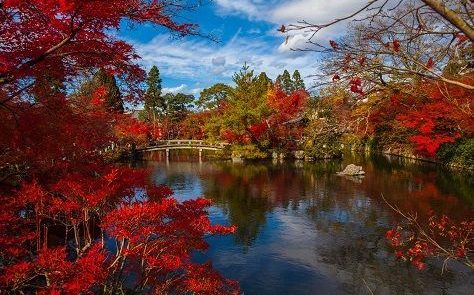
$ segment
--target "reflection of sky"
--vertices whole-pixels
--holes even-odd
[[[421,273],[395,262],[392,254],[388,253],[382,234],[391,220],[390,211],[383,209],[378,201],[368,197],[369,193],[361,189],[367,180],[374,181],[374,176],[388,178],[383,180],[399,189],[390,177],[377,170],[368,173],[366,179],[359,183],[341,177],[324,175],[317,176],[311,171],[302,170],[294,174],[279,170],[269,172],[261,168],[256,175],[244,174],[245,182],[236,179],[238,174],[233,175],[233,184],[238,183],[238,192],[246,192],[254,197],[265,198],[270,206],[263,206],[265,217],[263,225],[258,228],[256,236],[249,245],[238,244],[233,236],[220,236],[207,238],[211,246],[208,252],[195,255],[198,261],[211,259],[215,268],[228,277],[238,280],[246,294],[363,294],[367,292],[363,279],[370,285],[375,294],[407,293],[422,294],[439,293],[440,288],[451,290],[453,294],[464,294],[468,288],[465,278],[438,279],[439,267]],[[167,166],[163,163],[157,164],[153,178],[156,184],[168,184],[181,200],[198,197],[209,190],[208,186],[216,179],[221,168],[208,163],[171,163]],[[229,224],[227,205],[219,203],[209,209],[211,221],[218,224]],[[210,190],[214,193],[224,192],[223,185],[217,182],[218,190]],[[225,195],[215,200],[228,200],[234,196]],[[279,178],[281,173],[290,178]],[[265,183],[254,183],[257,178]],[[306,185],[309,179],[309,187],[295,187]]]

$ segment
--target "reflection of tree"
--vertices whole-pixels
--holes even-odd
[[[384,203],[376,203],[368,194],[361,192],[362,187],[344,178],[335,178],[328,175],[322,175],[315,179],[313,192],[307,201],[306,214],[313,221],[320,240],[314,248],[319,267],[328,269],[327,271],[341,280],[348,293],[365,294],[367,290],[363,280],[367,282],[374,294],[424,294],[435,290],[441,282],[448,288],[465,288],[454,283],[455,277],[451,274],[440,278],[438,272],[439,268],[435,267],[427,273],[419,273],[413,274],[416,270],[404,266],[395,261],[391,249],[387,247],[384,235],[386,229],[385,224],[389,224],[393,214],[385,208]],[[311,174],[303,176],[311,178]]]
[[[376,226],[368,227],[351,224],[346,224],[342,233],[329,230],[328,235],[335,236],[328,245],[316,248],[322,262],[332,266],[336,266],[337,276],[343,278],[344,287],[349,293],[358,294],[367,294],[367,288],[363,282],[364,279],[374,294],[430,294],[439,292],[439,288],[448,289],[455,289],[461,293],[467,286],[455,280],[453,273],[447,273],[443,276],[440,276],[439,268],[435,267],[426,272],[419,272],[415,269],[399,264],[392,256],[391,252],[387,252],[386,244],[383,238],[383,233]]]
[[[229,222],[238,226],[235,234],[236,242],[247,247],[252,245],[262,227],[266,221],[266,213],[270,208],[268,200],[264,195],[264,192],[259,185],[263,180],[257,181],[261,176],[266,174],[265,166],[261,165],[243,166],[233,168],[225,165],[215,171],[208,172],[204,193],[205,196],[212,199],[217,206],[223,207],[228,214]]]
[[[221,164],[217,169],[205,172],[204,180],[206,184],[203,192],[205,196],[212,199],[216,205],[224,208],[228,214],[230,223],[237,225],[236,238],[237,242],[246,246],[251,246],[266,221],[266,213],[277,206],[298,211],[300,202],[308,192],[308,188],[299,175],[300,171],[294,169],[292,165],[285,164],[277,165],[268,165],[260,163],[254,163],[250,165],[243,165]]]
[[[198,175],[203,194],[214,201],[215,205],[223,209],[228,216],[229,222],[238,226],[235,238],[237,243],[249,250],[264,229],[266,234],[261,243],[280,250],[278,254],[301,265],[311,265],[313,273],[319,272],[342,283],[349,294],[367,294],[364,279],[375,294],[424,294],[439,293],[440,289],[461,293],[468,287],[462,274],[445,273],[441,278],[439,265],[431,266],[422,273],[411,267],[407,267],[395,260],[392,250],[387,245],[384,234],[399,217],[389,208],[381,198],[382,193],[390,203],[395,204],[407,212],[418,212],[421,219],[429,211],[461,218],[472,215],[472,205],[461,198],[472,192],[472,181],[429,165],[425,165],[393,157],[373,156],[363,157],[346,157],[341,161],[324,161],[296,164],[292,162],[276,163],[247,163],[243,165],[227,163],[210,163],[196,164],[174,163],[168,167],[166,175],[179,174]],[[360,184],[335,174],[351,162],[362,166],[366,174]],[[269,224],[268,214],[274,211],[271,216],[283,224]],[[285,232],[283,237],[279,236],[281,228],[289,228],[294,232]],[[187,182],[183,179],[169,178],[166,182]],[[282,239],[282,243],[272,244],[266,240]],[[272,265],[278,275],[285,272]],[[259,245],[252,250],[257,251]]]

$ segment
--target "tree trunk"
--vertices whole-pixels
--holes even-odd
[[[462,32],[472,41],[474,41],[474,28],[463,19],[455,12],[447,7],[442,1],[438,0],[421,0],[426,4],[457,28]]]

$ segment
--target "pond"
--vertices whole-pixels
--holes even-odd
[[[401,219],[388,206],[382,198],[408,212],[417,212],[422,220],[431,209],[437,214],[444,214],[460,219],[472,218],[474,210],[474,180],[472,175],[445,170],[434,165],[396,157],[347,155],[341,160],[306,163],[293,161],[241,163],[207,161],[199,162],[195,156],[175,154],[169,162],[147,160],[143,165],[153,168],[153,181],[157,184],[166,184],[173,189],[177,198],[182,200],[203,196],[212,200],[213,204],[209,211],[212,222],[222,224],[235,224],[238,228],[233,236],[209,237],[210,248],[208,252],[195,255],[198,261],[211,260],[215,268],[225,276],[239,281],[245,294],[372,294],[452,294],[471,294],[474,287],[474,274],[457,264],[451,264],[447,272],[441,275],[441,261],[430,260],[425,270],[421,271],[396,260],[384,237],[386,230]],[[350,163],[361,165],[367,174],[362,178],[339,176],[335,174]]]

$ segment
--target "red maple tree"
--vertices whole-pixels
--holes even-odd
[[[442,144],[454,141],[462,136],[471,136],[474,132],[474,119],[470,111],[472,104],[472,91],[461,88],[448,85],[434,81],[427,81],[421,86],[419,98],[412,98],[412,101],[417,102],[403,112],[399,113],[396,117],[396,121],[406,128],[412,129],[414,134],[408,139],[415,145],[416,152],[424,156],[434,158],[438,150]]]
[[[0,292],[35,292],[42,294],[118,293],[128,290],[145,293],[162,292],[209,294],[239,293],[236,282],[225,279],[213,270],[210,264],[195,264],[191,259],[192,252],[205,250],[207,245],[204,239],[207,235],[231,233],[235,228],[211,224],[207,215],[208,201],[201,199],[181,203],[175,200],[168,188],[148,185],[148,171],[107,164],[102,152],[114,142],[142,140],[148,131],[146,127],[126,115],[111,112],[103,105],[104,89],[99,88],[89,97],[70,97],[66,88],[85,70],[104,69],[122,79],[129,101],[137,100],[140,94],[138,85],[145,74],[134,62],[138,57],[130,44],[116,38],[114,32],[122,22],[148,22],[165,27],[180,35],[197,34],[195,25],[177,23],[174,18],[188,6],[176,5],[175,1],[112,0],[76,1],[49,0],[45,1],[7,0],[0,4],[0,33],[2,42],[0,54],[0,113],[2,117],[0,139],[0,199],[2,206],[0,213]]]

